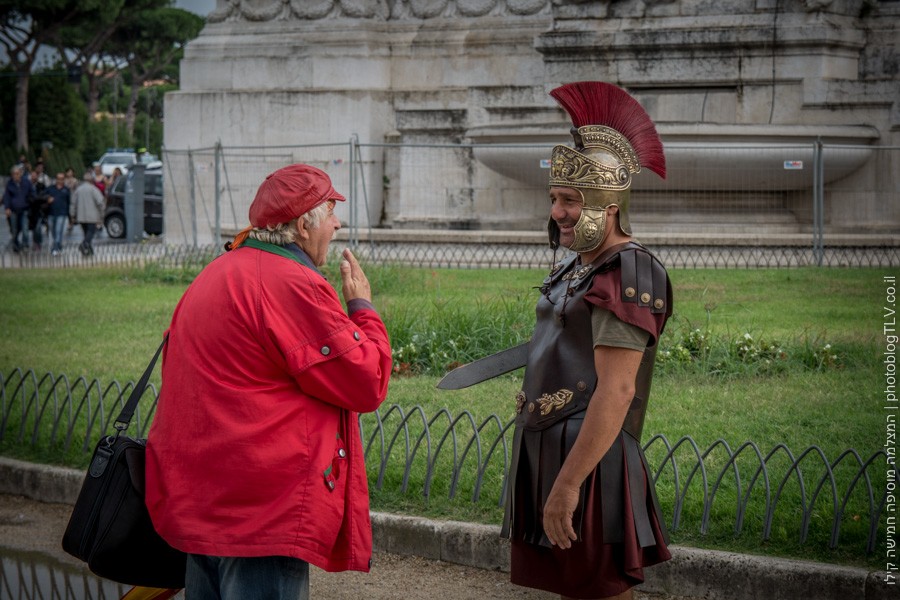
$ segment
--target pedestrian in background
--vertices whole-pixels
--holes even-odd
[[[102,220],[105,202],[103,195],[95,184],[93,173],[89,171],[84,174],[83,180],[74,193],[70,207],[70,216],[73,222],[81,225],[84,234],[84,238],[80,246],[80,250],[83,256],[93,256],[92,242],[97,229],[97,223]]]
[[[123,175],[122,171],[119,167],[115,167],[112,174],[108,180],[107,189],[107,195],[114,187],[119,178]]]
[[[70,191],[66,184],[66,178],[64,172],[58,172],[55,178],[55,184],[49,187],[46,192],[48,199],[48,215],[53,242],[51,252],[52,256],[57,256],[61,253],[63,237],[66,225],[69,219],[69,215],[71,196]]]
[[[65,185],[70,190],[70,194],[74,194],[75,189],[79,186],[79,181],[75,174],[74,168],[68,167],[65,171]]]
[[[10,170],[11,176],[7,182],[3,197],[3,204],[6,216],[9,220],[14,252],[17,253],[28,246],[28,211],[34,191],[29,177],[25,175],[24,168],[18,164]]]
[[[34,192],[29,205],[28,225],[32,235],[33,251],[40,252],[42,248],[43,238],[43,230],[46,224],[48,196],[45,191],[53,185],[51,180],[44,170],[44,162],[38,158],[30,177]]]
[[[80,183],[78,178],[75,175],[75,171],[72,167],[68,167],[65,172],[65,184],[70,193],[70,200],[74,197],[74,193]],[[67,228],[67,232],[71,232],[74,225],[73,221],[70,218]]]

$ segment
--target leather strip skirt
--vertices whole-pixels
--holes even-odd
[[[517,430],[513,448],[509,500],[504,527],[511,540],[511,579],[513,583],[575,598],[599,598],[616,595],[644,581],[643,568],[669,559],[668,539],[647,465],[639,442],[623,430],[582,486],[580,503],[572,520],[578,538],[571,548],[564,550],[551,546],[543,530],[540,513],[557,475],[580,430],[582,413],[559,422],[541,431]]]

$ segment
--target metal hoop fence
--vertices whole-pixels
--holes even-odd
[[[671,442],[664,434],[655,434],[642,445],[670,528],[675,531],[697,522],[700,535],[723,534],[722,523],[733,522],[730,533],[736,537],[756,528],[764,541],[796,531],[799,544],[815,543],[837,549],[842,535],[871,555],[889,526],[886,508],[894,497],[899,473],[893,459],[882,448],[868,456],[849,448],[833,458],[816,444],[796,453],[784,442],[765,452],[750,440],[733,449],[726,439],[718,439],[704,449],[690,435]],[[373,489],[420,493],[426,501],[439,496],[498,506],[504,503],[514,421],[493,414],[479,422],[468,410],[455,415],[445,408],[430,416],[419,405],[408,409],[392,405],[358,417],[370,481]],[[0,447],[25,446],[62,452],[65,456],[86,459],[96,440],[111,429],[111,425],[134,386],[133,382],[102,385],[98,380],[47,373],[42,376],[18,369],[0,378]],[[152,385],[146,390],[129,429],[132,435],[145,438],[159,395]]]

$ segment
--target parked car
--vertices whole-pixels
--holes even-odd
[[[159,158],[155,155],[145,151],[142,147],[137,153],[131,148],[110,148],[100,157],[99,161],[101,168],[102,174],[107,177],[111,177],[116,167],[119,168],[123,175],[127,174],[130,166],[139,160],[149,168],[153,168],[160,165]]]
[[[151,235],[160,235],[163,231],[163,181],[161,168],[152,168],[145,171],[144,184],[145,188],[144,201],[144,231]],[[131,177],[124,176],[119,178],[108,194],[104,222],[107,233],[110,238],[123,238],[126,234],[126,219],[124,201],[127,186],[131,184]]]
[[[99,158],[102,174],[107,177],[111,176],[117,166],[121,171],[123,175],[127,173],[129,167],[136,162],[136,155],[132,149],[110,149]]]

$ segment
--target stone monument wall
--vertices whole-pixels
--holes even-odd
[[[900,201],[883,197],[872,181],[887,169],[900,173],[900,153],[866,153],[871,145],[900,146],[900,2],[868,0],[285,0],[219,0],[200,36],[188,45],[181,67],[181,90],[166,96],[165,144],[170,150],[212,146],[272,146],[346,141],[355,134],[362,141],[410,145],[366,166],[366,181],[408,182],[374,191],[366,226],[507,229],[543,227],[546,220],[545,174],[536,167],[544,149],[489,152],[465,147],[440,155],[441,170],[422,174],[422,158],[439,152],[422,146],[465,142],[545,145],[567,142],[569,123],[546,92],[563,82],[592,79],[609,81],[630,89],[655,120],[665,144],[671,145],[669,179],[664,185],[651,174],[637,177],[635,193],[664,221],[666,212],[698,210],[695,190],[704,186],[695,164],[719,161],[719,174],[758,160],[780,165],[786,146],[815,143],[859,145],[862,150],[826,157],[836,180],[828,181],[827,219],[852,232],[896,227],[900,220]],[[809,225],[806,191],[789,182],[774,192],[768,184],[758,195],[773,198],[801,232]],[[771,149],[745,154],[716,150],[734,144]],[[533,173],[522,175],[521,164],[536,165]],[[709,182],[709,190],[729,183]]]

